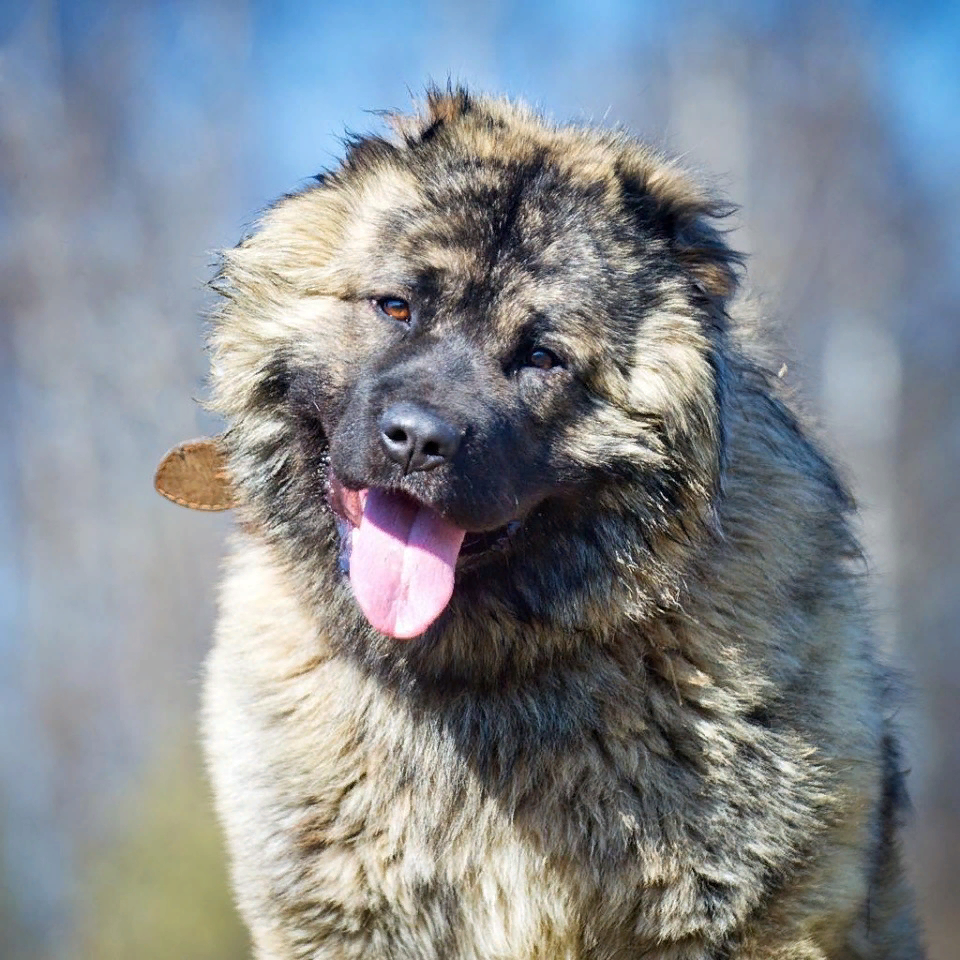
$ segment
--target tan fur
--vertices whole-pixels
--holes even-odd
[[[226,256],[220,287],[226,298],[214,331],[214,405],[228,420],[227,442],[241,522],[227,566],[205,693],[205,738],[219,811],[229,840],[238,902],[261,960],[379,958],[742,960],[905,960],[922,956],[896,854],[899,784],[883,673],[874,660],[844,490],[726,314],[736,267],[708,220],[722,209],[677,167],[620,134],[549,126],[527,108],[455,94],[432,93],[423,115],[395,119],[396,145],[349,159],[329,184],[286,199],[266,214],[258,231]],[[498,350],[528,313],[565,307],[555,347],[582,358],[582,379],[591,399],[555,440],[571,464],[630,463],[638,474],[681,476],[677,490],[632,514],[639,488],[613,480],[592,492],[593,529],[570,526],[588,575],[545,570],[569,587],[538,598],[547,611],[523,620],[496,590],[470,606],[454,602],[430,635],[402,644],[367,628],[335,566],[335,541],[321,504],[299,500],[314,482],[284,404],[263,388],[276,362],[321,372],[317,403],[348,389],[359,363],[383,350],[365,305],[371,296],[398,293],[414,257],[439,269],[451,304],[473,281],[498,289],[477,342]],[[471,182],[497,181],[500,159],[542,162],[572,189],[587,190],[598,232],[541,244],[542,280],[521,265],[478,259],[427,208],[423,183],[406,158],[436,137],[437,148],[476,159]],[[631,254],[601,223],[622,216],[627,194],[649,198],[673,273],[650,267],[658,296],[631,344],[611,341],[593,319],[606,301],[593,278],[604,264],[628,275]],[[555,213],[530,200],[517,221],[532,234]],[[384,245],[384,220],[397,208],[410,211],[406,233]],[[578,314],[580,291],[596,290],[595,312]],[[448,336],[457,318],[438,314],[435,335]],[[315,522],[318,533],[295,543],[298,527]],[[548,397],[543,417],[562,417]]]

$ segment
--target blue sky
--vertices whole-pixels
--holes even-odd
[[[372,125],[364,107],[403,107],[428,77],[443,81],[448,77],[534,100],[561,115],[605,110],[620,99],[614,78],[621,58],[650,56],[669,44],[674,31],[698,30],[697,6],[615,0],[448,5],[423,1],[396,3],[378,1],[364,6],[362,15],[341,5],[254,4],[251,59],[260,101],[260,122],[269,147],[269,169],[288,185],[338,154],[337,136],[344,126],[362,130]],[[907,152],[914,157],[923,175],[943,179],[960,166],[960,4],[858,4],[847,4],[854,31],[875,56],[873,81],[878,102],[887,106]],[[790,17],[790,5],[742,0],[727,6],[732,24],[740,21],[761,35],[781,17]]]
[[[624,89],[624,65],[660,55],[679,37],[720,30],[749,31],[759,44],[798,17],[801,5],[760,0],[734,0],[723,5],[615,0],[548,0],[445,3],[438,0],[372,0],[361,7],[339,3],[252,2],[227,5],[182,2],[147,5],[132,15],[126,5],[76,0],[52,8],[64,58],[97,55],[118,12],[138,18],[137,31],[142,47],[134,92],[143,124],[161,140],[221,91],[217,79],[239,68],[252,106],[248,119],[255,167],[249,178],[250,200],[263,202],[337,160],[343,129],[367,130],[378,122],[367,110],[406,106],[427,80],[465,80],[475,87],[524,96],[562,117],[588,116],[630,121],[619,109],[627,97],[642,97],[643,91]],[[868,53],[877,107],[885,111],[917,173],[937,187],[952,186],[960,160],[960,3],[849,2],[823,8],[847,23],[851,37]],[[29,3],[0,4],[0,42],[24,19]],[[228,62],[240,49],[243,64]]]

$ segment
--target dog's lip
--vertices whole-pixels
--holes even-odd
[[[328,475],[327,484],[327,497],[329,505],[337,521],[342,544],[346,546],[350,531],[358,527],[362,518],[366,489],[357,490],[346,486],[331,469]],[[467,530],[460,552],[461,557],[470,557],[503,546],[520,527],[520,519],[514,519],[499,527],[488,530]],[[404,490],[395,490],[394,492],[433,509],[437,509],[430,504],[419,500]]]
[[[327,497],[329,505],[336,517],[354,528],[359,526],[362,516],[365,491],[348,488],[330,470],[327,481]]]

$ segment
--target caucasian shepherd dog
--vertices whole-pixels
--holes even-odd
[[[896,843],[904,796],[883,671],[874,661],[847,492],[728,313],[740,266],[715,223],[725,209],[676,165],[621,133],[550,125],[526,108],[457,91],[431,92],[421,114],[393,118],[393,136],[354,139],[340,168],[269,209],[253,234],[224,256],[212,342],[213,406],[228,422],[220,445],[239,520],[206,681],[205,738],[219,811],[228,837],[237,896],[259,957],[409,960],[669,960],[917,960],[920,948]]]

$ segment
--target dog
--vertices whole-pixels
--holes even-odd
[[[238,518],[205,685],[204,738],[219,814],[227,835],[237,899],[260,960],[300,958],[635,960],[917,960],[923,952],[897,844],[906,803],[887,672],[874,653],[850,495],[760,356],[759,337],[733,315],[743,264],[719,228],[728,208],[679,166],[622,133],[549,123],[528,107],[450,88],[431,91],[417,112],[392,118],[392,134],[351,139],[341,166],[267,210],[254,233],[224,255],[212,328],[211,406],[228,424],[214,445],[199,445],[221,470],[208,506],[234,506]]]

